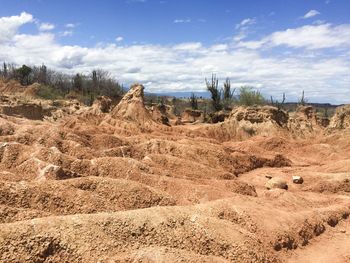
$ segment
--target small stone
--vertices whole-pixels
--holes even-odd
[[[271,179],[272,177],[273,176],[267,175],[265,175],[265,178]]]
[[[344,229],[342,229],[338,232],[342,233],[346,233],[346,230]]]
[[[287,190],[288,188],[287,182],[284,180],[280,178],[276,177],[275,177],[273,178],[272,178],[268,181],[266,182],[265,187],[268,189],[274,189],[276,188],[283,189]]]
[[[298,184],[302,184],[303,182],[303,178],[300,176],[292,176],[293,183]]]

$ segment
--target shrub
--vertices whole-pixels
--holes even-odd
[[[190,99],[189,99],[190,101],[190,105],[193,110],[198,110],[198,100],[194,93],[192,93]]]
[[[238,103],[241,105],[249,106],[258,105],[262,105],[266,103],[265,99],[259,91],[253,90],[253,87],[245,86],[244,86],[240,88],[240,93],[238,97]]]
[[[38,90],[36,93],[37,96],[42,98],[44,99],[51,100],[60,99],[64,98],[64,92],[63,92],[59,89],[55,88],[51,86],[44,85],[40,85]]]

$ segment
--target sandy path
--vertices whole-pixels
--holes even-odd
[[[339,224],[333,229],[328,228],[326,232],[317,238],[311,240],[309,245],[304,248],[295,250],[293,254],[286,262],[292,263],[296,262],[311,263],[346,263],[350,262],[350,219],[347,219]]]

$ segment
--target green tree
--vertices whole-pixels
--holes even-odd
[[[244,86],[240,88],[240,92],[238,102],[241,105],[250,106],[257,105],[261,105],[265,103],[266,103],[265,99],[260,92],[253,89],[253,87],[245,86]]]
[[[18,78],[21,84],[24,85],[29,85],[30,83],[30,74],[32,71],[33,70],[29,67],[25,65],[22,65],[22,67],[18,68],[17,71]]]

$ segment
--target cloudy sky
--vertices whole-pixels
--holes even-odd
[[[101,68],[109,71],[121,82],[127,85],[136,81],[144,84],[148,92],[199,91],[205,90],[205,79],[216,73],[221,82],[228,76],[234,86],[253,85],[267,96],[281,97],[284,91],[289,100],[296,100],[304,89],[307,99],[316,102],[350,103],[350,1],[346,0],[202,0],[117,0],[113,1],[65,0],[56,1],[42,0],[0,0],[0,61],[12,62],[18,64],[39,65],[43,63],[52,68],[69,73],[81,72],[88,74],[92,69]]]

